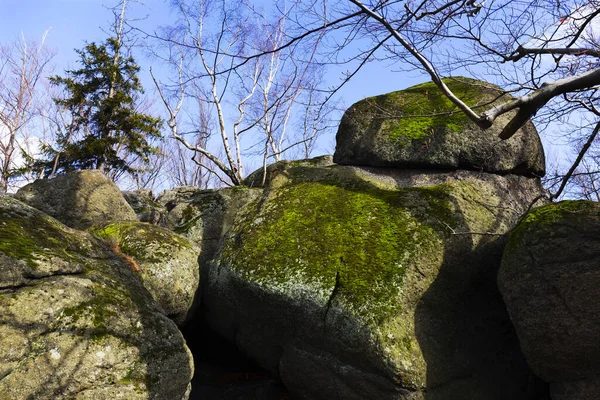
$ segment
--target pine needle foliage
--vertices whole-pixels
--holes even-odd
[[[130,156],[137,157],[148,163],[148,157],[157,152],[156,147],[152,146],[152,140],[160,138],[161,120],[137,111],[137,99],[144,92],[138,77],[140,68],[130,55],[121,56],[119,40],[110,37],[104,44],[89,43],[84,49],[77,51],[81,68],[66,71],[66,77],[54,76],[50,78],[51,83],[62,88],[65,95],[61,98],[54,98],[55,103],[67,111],[71,118],[70,126],[65,131],[58,134],[56,148],[49,146],[44,149],[46,159],[38,162],[38,167],[44,168],[46,176],[82,169],[99,169],[108,175],[115,175],[123,172],[135,174],[137,170],[129,165],[126,158]]]

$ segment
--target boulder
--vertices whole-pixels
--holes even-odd
[[[505,241],[501,233],[508,231],[525,208],[542,190],[538,179],[461,171],[443,173],[420,170],[399,170],[338,166],[320,167],[302,165],[286,167],[285,172],[267,181],[265,196],[249,204],[236,218],[214,263],[202,273],[204,305],[208,324],[273,373],[277,373],[295,398],[302,399],[494,399],[533,399],[535,384],[518,346],[517,339],[496,286],[496,275]]]
[[[93,233],[106,241],[112,246],[113,250],[126,258],[139,275],[145,287],[163,309],[166,315],[179,325],[183,324],[190,309],[199,284],[199,273],[198,260],[199,248],[193,244],[190,240],[167,229],[141,222],[116,222],[89,228]]]
[[[334,160],[336,164],[388,167],[440,169],[464,169],[502,174],[515,174],[542,177],[545,172],[544,154],[541,142],[533,124],[529,120],[512,138],[503,141],[498,138],[500,131],[512,117],[513,113],[505,114],[496,120],[493,127],[483,130],[472,122],[445,97],[433,82],[428,82],[404,90],[364,99],[354,104],[345,112],[337,133]],[[449,78],[444,81],[465,103],[478,111],[484,110],[510,98],[498,88],[487,83],[466,78]]]
[[[166,213],[166,209],[156,201],[151,189],[140,189],[142,190],[126,191],[122,192],[123,196],[127,202],[132,208],[141,222],[146,222],[158,225]]]
[[[164,205],[167,212],[161,223],[165,227],[187,238],[199,248],[199,254],[197,260],[201,273],[212,260],[220,248],[224,234],[228,231],[236,215],[250,202],[256,199],[262,194],[262,190],[242,187],[234,187],[216,190],[206,190],[190,187],[180,187],[172,190],[165,191],[157,198],[157,202]],[[201,312],[202,294],[204,284],[202,280],[187,318],[192,325],[201,323],[203,316]]]
[[[198,187],[190,186],[180,186],[175,188],[163,191],[156,199],[156,202],[167,209],[168,212],[178,204],[178,203],[188,201],[196,194],[205,190]]]
[[[70,229],[48,216],[16,200],[1,195],[0,200],[0,303],[0,391],[2,399],[184,399],[188,397],[193,370],[192,358],[183,338],[174,323],[166,317],[127,264],[101,241],[84,232]]]
[[[69,227],[77,229],[86,229],[92,225],[115,221],[138,221],[137,217],[134,211],[124,199],[118,187],[99,170],[83,170],[68,173],[52,179],[41,179],[29,184],[18,190],[15,197],[29,205],[57,219]]]
[[[330,154],[309,159],[295,160],[285,160],[268,165],[266,170],[262,168],[258,169],[249,175],[243,182],[244,185],[253,188],[263,188],[267,182],[271,182],[280,175],[285,175],[289,169],[300,167],[327,167],[335,165],[333,162],[333,158]]]
[[[220,242],[223,236],[229,229],[237,213],[249,203],[262,195],[262,190],[243,187],[234,187],[216,190],[204,190],[197,188],[184,187],[165,192],[156,200],[165,205],[168,212],[163,221],[163,226],[175,232],[188,238],[200,247],[199,263],[202,267],[213,258],[219,247]]]
[[[586,201],[564,201],[531,210],[512,233],[504,254],[498,280],[499,287],[518,335],[522,349],[531,368],[550,385],[553,400],[583,400],[600,398],[600,347],[598,343],[600,335],[600,304],[597,300],[600,294],[600,203]]]

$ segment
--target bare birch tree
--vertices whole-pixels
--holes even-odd
[[[302,41],[315,36],[325,37],[330,50],[327,56],[329,62],[348,65],[349,71],[344,75],[341,85],[350,80],[370,61],[383,61],[394,66],[399,72],[420,73],[430,78],[455,106],[456,110],[464,113],[482,129],[487,129],[497,122],[499,116],[510,113],[510,121],[502,128],[500,139],[510,138],[529,119],[534,117],[542,124],[558,120],[574,122],[584,116],[587,126],[581,126],[581,151],[590,147],[586,144],[600,125],[596,110],[599,101],[600,69],[600,2],[596,0],[570,0],[559,2],[543,0],[518,1],[514,0],[413,0],[405,2],[370,0],[324,1],[301,3],[287,18],[298,22],[295,29],[275,51],[295,46]],[[514,97],[490,107],[470,108],[459,93],[453,93],[442,78],[465,74],[491,82],[505,88]],[[573,166],[582,161],[578,152]],[[552,197],[557,198],[561,192],[560,187]]]
[[[44,46],[48,31],[46,31],[39,43],[27,40],[23,37],[13,42],[0,45],[0,193],[6,193],[9,187],[11,179],[18,168],[23,166],[16,164],[16,160],[21,157],[23,152],[27,153],[30,145],[30,134],[27,128],[35,116],[39,115],[39,104],[36,100],[36,90],[46,71],[53,56],[52,52]]]
[[[309,82],[314,82],[319,72],[314,59],[318,39],[301,48],[297,46],[277,50],[286,39],[285,17],[280,17],[272,23],[265,16],[252,10],[248,4],[225,0],[192,2],[187,0],[173,1],[179,19],[176,25],[161,30],[155,37],[161,45],[157,46],[156,53],[170,65],[176,74],[172,82],[155,82],[169,116],[168,123],[173,137],[198,155],[192,159],[226,185],[241,185],[245,174],[248,158],[260,156],[264,165],[269,159],[277,160],[291,148],[304,144],[307,154],[315,138],[326,126],[316,100],[317,94],[313,94],[313,102],[301,102],[308,90],[315,89]],[[290,125],[299,117],[311,119],[310,135],[289,134]]]

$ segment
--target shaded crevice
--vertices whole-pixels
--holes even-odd
[[[8,377],[12,374],[15,369],[14,368],[10,368],[2,375],[0,375],[0,381]]]
[[[470,382],[468,381],[472,379],[475,377],[471,374],[464,374],[466,375],[461,375],[453,377],[449,380],[431,386],[427,388],[424,392],[429,393],[433,392],[437,390],[456,383],[459,382]]]
[[[265,400],[284,400],[289,399],[287,392],[281,382],[274,376],[266,370],[257,365],[254,361],[237,349],[235,345],[212,330],[203,318],[199,318],[181,329],[194,358],[195,369],[189,400],[238,400],[242,399]]]

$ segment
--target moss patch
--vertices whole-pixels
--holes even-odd
[[[596,202],[581,200],[567,200],[559,202],[534,208],[522,217],[517,225],[512,231],[509,237],[508,247],[511,248],[521,245],[523,234],[537,230],[542,226],[548,225],[556,222],[568,215],[579,215],[585,217],[593,215],[600,216],[600,208]]]
[[[461,111],[445,96],[441,92],[433,82],[428,82],[407,89],[365,99],[354,105],[354,119],[374,119],[381,124],[381,133],[395,140],[398,144],[407,143],[413,140],[423,140],[435,134],[442,134],[446,130],[453,132],[460,132],[471,122],[466,115]],[[464,103],[471,107],[479,106],[489,108],[490,102],[494,100],[502,93],[490,85],[483,86],[482,82],[466,78],[448,78],[443,81]]]
[[[101,283],[97,282],[93,285],[94,297],[73,306],[65,308],[58,319],[59,326],[68,326],[95,341],[101,340],[105,337],[115,334],[114,326],[118,324],[124,310],[130,310],[135,308],[135,304],[119,284],[104,278]],[[135,337],[142,333],[142,328],[133,328],[126,334],[130,337]],[[97,278],[101,279],[99,275]]]
[[[99,227],[94,227],[89,229],[95,234],[106,241],[119,244],[120,250],[125,254],[134,258],[140,262],[158,263],[169,259],[172,255],[172,248],[186,248],[190,249],[194,246],[185,238],[174,234],[169,230],[148,223],[134,222],[118,222]],[[164,244],[164,246],[155,246],[156,243]],[[153,252],[148,250],[153,248]]]
[[[234,227],[235,236],[224,248],[223,259],[247,281],[274,287],[284,287],[291,278],[296,286],[308,285],[326,293],[335,292],[335,299],[356,315],[376,324],[399,311],[398,296],[402,290],[408,266],[424,264],[433,258],[427,255],[438,253],[443,249],[437,224],[444,222],[453,224],[452,208],[448,198],[446,186],[389,191],[374,188],[358,190],[321,182],[305,182],[291,185],[281,189],[262,206],[257,218]]]
[[[84,259],[80,254],[87,254],[89,250],[85,248],[83,241],[78,240],[76,235],[65,231],[61,224],[51,218],[36,211],[27,209],[17,201],[7,198],[2,199],[4,207],[0,207],[0,251],[12,258],[24,261],[34,272],[40,264],[57,258],[74,263],[82,263]]]

